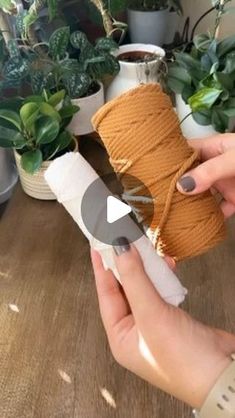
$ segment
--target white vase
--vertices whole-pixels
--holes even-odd
[[[0,148],[0,204],[1,204],[8,200],[10,197],[12,193],[14,187],[18,179],[17,171],[12,159],[11,155],[10,150],[2,148]]]
[[[161,46],[165,43],[165,39],[167,32],[169,29],[168,24],[169,10],[167,9],[156,11],[143,11],[128,9],[128,26],[132,43],[147,43]]]
[[[93,127],[91,123],[91,120],[93,116],[99,109],[104,103],[104,90],[102,82],[98,82],[100,88],[98,92],[89,96],[82,98],[76,99],[72,99],[72,104],[77,105],[81,108],[80,109],[77,114],[75,114],[68,128],[71,133],[75,135],[85,135],[90,133],[94,131]]]
[[[130,44],[121,46],[115,53],[116,58],[117,57],[125,53],[140,51],[148,53],[156,54],[156,59],[150,61],[135,63],[137,62],[128,62],[119,60],[120,66],[120,71],[111,83],[107,89],[106,94],[106,101],[109,101],[123,93],[142,84],[154,83],[158,83],[160,74],[160,69],[161,63],[165,55],[165,51],[161,48],[154,45],[144,44]]]
[[[217,133],[217,132],[213,127],[212,125],[204,126],[200,125],[193,119],[192,115],[190,115],[181,123],[181,127],[183,135],[187,138],[190,139],[201,138],[209,136]],[[190,106],[185,103],[180,94],[176,94],[176,111],[178,115],[180,122],[188,115],[192,112]]]

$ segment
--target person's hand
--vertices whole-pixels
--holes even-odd
[[[235,212],[235,134],[221,134],[219,135],[215,135],[208,138],[188,141],[190,146],[200,151],[200,155],[203,163],[183,176],[178,182],[177,187],[179,191],[185,194],[192,195],[200,193],[211,188],[215,189],[220,192],[224,199],[221,205],[222,210],[226,218],[232,216]]]
[[[186,313],[180,309],[169,305],[163,301],[145,273],[141,259],[134,245],[129,246],[127,241],[122,239],[120,247],[114,247],[120,255],[115,257],[123,288],[119,284],[111,272],[105,271],[99,254],[95,250],[91,252],[96,281],[100,309],[103,322],[112,352],[118,363],[152,384],[194,407],[200,408],[217,379],[231,361],[230,356],[235,350],[235,336],[220,330],[210,328],[194,320]]]

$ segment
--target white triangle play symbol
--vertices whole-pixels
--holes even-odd
[[[111,224],[122,218],[132,212],[132,208],[118,199],[110,195],[107,199],[107,222]]]

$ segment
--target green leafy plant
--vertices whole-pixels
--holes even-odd
[[[65,91],[62,90],[52,95],[45,91],[41,96],[30,96],[19,106],[13,110],[6,101],[5,109],[1,103],[0,112],[0,147],[16,149],[21,156],[21,164],[23,169],[28,173],[33,174],[39,170],[43,161],[51,160],[70,148],[73,140],[73,136],[66,128],[74,114],[78,111],[78,107],[71,104],[65,96]]]
[[[190,53],[181,52],[175,53],[175,61],[169,65],[169,69],[167,83],[169,88],[174,92],[182,95],[183,100],[191,107],[192,115],[195,121],[202,125],[208,125],[212,124],[216,131],[223,132],[228,130],[230,118],[235,116],[235,35],[231,36],[222,40],[218,40],[208,34],[200,34],[194,38],[193,47]]]
[[[77,98],[82,97],[94,92],[94,87],[97,91],[97,80],[102,79],[106,74],[113,75],[118,74],[119,68],[119,61],[110,53],[119,46],[110,38],[99,38],[94,46],[89,42],[86,36],[83,32],[77,31],[71,34],[69,27],[62,27],[54,32],[49,41],[47,59],[43,61],[43,66],[36,69],[31,72],[31,84],[34,92],[40,92],[44,89],[52,91],[56,91],[64,87],[71,98]],[[75,54],[75,58],[70,58],[72,50]]]
[[[128,0],[127,3],[128,7],[135,10],[149,11],[153,11],[167,9],[167,8],[175,10],[182,15],[183,11],[182,5],[180,0]]]

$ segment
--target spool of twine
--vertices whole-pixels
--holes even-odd
[[[176,184],[180,177],[189,170],[200,164],[199,154],[189,146],[181,131],[179,121],[168,96],[162,92],[160,86],[153,84],[148,84],[132,90],[122,95],[103,106],[96,114],[93,119],[93,124],[102,139],[110,157],[110,161],[114,169],[120,176],[126,194],[138,196],[142,196],[143,191],[134,189],[138,186],[138,181],[131,180],[129,176],[125,177],[125,173],[141,181],[149,190],[154,200],[154,216],[150,217],[148,203],[132,200],[131,204],[142,219],[150,237],[159,253],[166,254],[179,260],[198,255],[205,252],[220,242],[225,238],[225,227],[223,215],[215,199],[209,191],[195,196],[185,196],[178,192]]]

